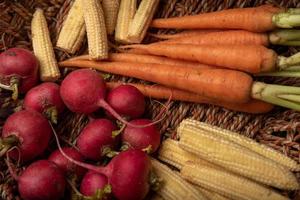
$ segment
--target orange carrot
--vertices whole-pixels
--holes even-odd
[[[204,33],[200,32],[206,30],[195,30],[189,31],[192,33],[183,33],[181,34],[186,36],[180,36],[181,32],[178,36],[170,37],[171,38],[160,43],[184,44],[205,45],[215,44],[214,45],[221,44],[219,45],[230,44],[234,44],[238,45],[239,44],[260,45],[267,46],[270,44],[292,46],[300,46],[300,30],[296,30],[278,29],[280,30],[273,31],[269,33],[255,33],[243,30],[234,30],[220,31],[222,30],[216,31],[211,31]],[[167,36],[162,36],[165,37],[167,38]]]
[[[181,44],[166,44],[157,42],[147,45],[134,45],[122,46],[125,48],[129,47],[135,49],[140,49],[150,54],[155,55],[165,56],[176,59],[181,59],[191,61],[196,61],[204,64],[239,70],[247,72],[252,73],[268,72],[276,70],[276,65],[278,56],[274,51],[263,46],[259,45],[203,45]]]
[[[205,34],[214,32],[223,31],[221,30],[213,29],[209,30],[205,29],[205,30],[198,29],[200,30],[187,30],[174,34],[160,34],[148,33],[148,35],[149,35],[156,38],[161,39],[173,39],[177,38],[193,36],[198,35],[205,35]]]
[[[206,68],[215,68],[215,67],[202,64],[201,64],[197,62],[188,61],[175,59],[159,56],[149,55],[140,54],[126,53],[110,53],[108,59],[106,60],[110,61],[129,62],[140,63],[144,63],[161,64],[172,65],[184,67]],[[89,60],[89,55],[83,55],[75,57],[74,57],[69,60]]]
[[[247,30],[255,32],[264,32],[272,30],[279,26],[276,20],[274,20],[278,18],[276,14],[278,14],[284,10],[268,5],[256,7],[250,8],[237,8],[207,13],[203,13],[196,15],[170,18],[158,19],[153,20],[151,26],[158,28],[165,28],[188,29],[240,29]]]
[[[169,99],[172,93],[172,100],[177,100],[196,103],[203,103],[215,105],[224,107],[231,110],[238,111],[255,114],[264,113],[268,112],[272,110],[274,106],[273,105],[259,100],[251,99],[249,102],[241,104],[221,102],[212,100],[208,98],[194,93],[172,88],[170,88],[160,85],[150,85],[131,83],[126,83],[131,85],[137,88],[146,96],[151,98],[160,99]],[[120,85],[125,83],[119,82],[108,82],[107,85],[110,90]]]
[[[173,88],[189,91],[210,99],[217,102],[240,103],[240,104],[249,102],[252,98],[273,104],[300,111],[300,88],[297,87],[267,84],[260,82],[253,82],[251,75],[241,72],[227,69],[211,68],[207,69],[191,67],[187,67],[157,64],[118,62],[100,62],[85,60],[69,60],[58,63],[60,67],[69,67],[92,68],[109,73],[117,74],[141,79],[164,85]]]
[[[226,31],[212,32],[204,34],[192,35],[185,37],[181,37],[173,39],[163,41],[162,43],[175,44],[183,44],[204,45],[225,45],[223,44],[232,45],[242,45],[246,44],[253,45],[262,45],[267,46],[269,45],[269,41],[268,34],[264,33],[255,33],[247,31],[241,30],[234,30],[230,31]]]
[[[179,66],[165,65],[159,64],[137,63],[115,62],[96,62],[84,60],[70,60],[59,63],[61,67],[78,67],[93,68],[101,71],[137,78],[172,87],[193,92],[212,99],[217,100],[234,103],[245,103],[249,101],[253,80],[248,74],[237,71],[225,69],[219,69],[185,68]]]

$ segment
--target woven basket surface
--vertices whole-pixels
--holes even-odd
[[[299,154],[300,146],[300,113],[290,110],[277,107],[270,113],[261,115],[256,115],[230,111],[221,107],[202,104],[197,104],[172,101],[170,107],[168,114],[159,125],[161,132],[167,136],[174,136],[176,126],[185,118],[189,117],[241,133],[271,147],[280,151],[298,161],[300,160]],[[30,22],[35,8],[39,7],[44,9],[48,23],[53,43],[55,43],[63,21],[72,3],[72,0],[0,0],[0,52],[11,47],[21,47],[32,49],[31,42]],[[161,0],[156,17],[169,17],[213,11],[237,7],[252,7],[264,4],[272,4],[284,7],[300,7],[300,0]],[[64,142],[72,143],[87,122],[86,116],[71,113],[67,111],[60,119],[57,127],[56,127]],[[0,199],[20,199],[16,191],[16,184],[9,175],[5,163],[1,160],[0,165],[1,174],[0,178]],[[20,108],[21,101],[15,102],[11,101],[9,94],[0,91],[0,127],[10,113]],[[259,78],[268,83],[278,83],[288,85],[300,86],[300,79],[294,78]],[[155,118],[162,109],[161,102],[152,100],[148,102],[147,117]],[[279,54],[287,56],[300,50],[292,47],[273,47]],[[55,48],[57,59],[63,60],[72,56]],[[130,78],[117,76],[112,76],[112,80],[120,80],[129,82],[138,81]],[[87,47],[85,40],[83,45],[76,55],[84,53]],[[298,199],[297,191],[289,194],[294,199]],[[158,30],[158,33],[165,33],[173,30]],[[157,30],[151,30],[150,31],[157,32]],[[67,73],[67,69],[63,73]]]

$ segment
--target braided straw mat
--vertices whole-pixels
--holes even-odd
[[[161,131],[166,137],[174,134],[175,127],[185,118],[189,117],[228,129],[239,132],[271,147],[280,151],[298,161],[300,160],[299,154],[300,146],[300,113],[295,111],[277,107],[271,112],[267,114],[259,115],[247,114],[239,112],[234,112],[217,106],[171,101],[169,113],[159,125]],[[44,9],[51,35],[53,43],[55,42],[62,25],[62,23],[72,3],[72,0],[0,0],[0,52],[11,47],[20,47],[32,49],[31,42],[30,22],[35,8],[40,7]],[[169,17],[213,11],[237,7],[252,7],[264,4],[272,4],[284,7],[300,7],[300,0],[161,0],[156,17]],[[62,139],[66,142],[72,143],[87,122],[86,116],[71,113],[67,111],[60,119],[57,129],[59,133],[64,133]],[[0,199],[20,199],[17,194],[16,189],[16,185],[10,176],[4,162],[0,161]],[[0,92],[0,128],[7,117],[7,116],[16,110],[20,109],[21,101],[17,102],[11,101],[8,93]],[[278,83],[282,84],[300,86],[300,78],[259,78],[268,83]],[[162,108],[161,102],[153,100],[148,101],[147,117],[154,118],[157,116]],[[292,54],[300,50],[293,47],[276,47],[276,51],[280,54],[287,56]],[[71,56],[55,48],[57,59],[63,60]],[[120,80],[129,82],[138,81],[130,78],[117,76],[112,76],[111,79],[116,80]],[[76,55],[84,53],[87,47],[85,40],[83,45]],[[296,191],[289,195],[294,199],[300,199]],[[159,30],[158,33],[163,33],[170,32],[169,30]]]

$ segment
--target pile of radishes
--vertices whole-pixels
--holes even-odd
[[[148,154],[156,151],[160,144],[161,136],[153,121],[142,117],[145,110],[145,98],[139,90],[130,85],[122,85],[107,92],[105,82],[101,75],[95,71],[88,69],[81,69],[73,71],[66,76],[60,85],[53,83],[38,83],[38,62],[31,52],[18,48],[14,48],[0,54],[0,81],[2,88],[24,93],[23,110],[14,113],[8,117],[3,127],[0,143],[0,155],[6,160],[12,175],[18,183],[18,191],[23,200],[54,200],[64,198],[72,189],[75,195],[89,196],[98,199],[143,200],[150,190],[150,183],[151,163]],[[105,116],[95,119],[91,119],[78,136],[74,146],[60,146],[59,140],[51,123],[56,123],[66,106],[72,112],[89,115],[101,108],[105,109]],[[57,149],[49,153],[49,143],[51,138],[57,141]]]

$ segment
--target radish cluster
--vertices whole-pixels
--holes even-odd
[[[62,199],[66,194],[67,180],[76,180],[79,192],[84,196],[96,197],[104,199],[135,200],[143,200],[150,190],[149,180],[151,169],[151,162],[148,154],[156,151],[160,144],[161,137],[159,131],[151,120],[143,118],[145,110],[145,99],[142,93],[136,88],[130,85],[121,85],[107,92],[105,82],[97,72],[89,69],[76,70],[67,75],[60,85],[53,83],[42,83],[36,86],[38,80],[37,75],[37,60],[28,50],[12,49],[0,55],[0,86],[11,83],[10,79],[17,80],[17,89],[21,92],[26,93],[23,103],[23,110],[16,112],[8,117],[3,127],[0,143],[0,156],[8,156],[10,162],[20,160],[22,165],[27,166],[17,174],[11,171],[18,184],[18,188],[21,198],[27,200],[43,199],[48,200]],[[65,107],[76,113],[91,114],[101,108],[106,110],[106,115],[91,121],[84,127],[76,139],[74,147],[61,147],[51,123],[56,123],[57,119],[64,111]],[[58,148],[50,153],[48,147],[53,134],[58,142]],[[23,67],[25,69],[11,68],[12,64]],[[18,61],[10,60],[12,56],[16,56]],[[97,166],[89,163],[96,163],[101,164]],[[76,189],[76,184],[71,187]]]

